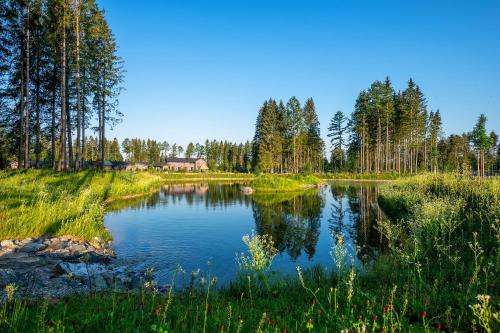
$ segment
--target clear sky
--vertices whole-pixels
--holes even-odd
[[[441,109],[445,134],[470,131],[480,112],[487,115],[489,129],[500,130],[500,1],[332,1],[279,1],[269,0],[255,1],[233,0],[228,1],[154,0],[98,0],[107,12],[108,21],[116,36],[127,72],[119,107],[126,116],[110,135],[116,136],[121,140],[126,137],[150,138],[184,145],[191,141],[202,142],[207,138],[225,139],[238,142],[252,138],[257,111],[264,100],[270,97],[285,100],[294,95],[302,101],[313,96],[321,123],[322,134],[325,138],[329,120],[337,109],[351,114],[358,91],[366,88],[375,80],[390,76],[396,89],[403,89],[410,76],[420,85],[428,100],[429,110]]]

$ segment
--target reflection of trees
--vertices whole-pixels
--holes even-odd
[[[259,234],[267,234],[271,235],[279,252],[287,252],[292,259],[299,258],[303,249],[311,259],[314,255],[319,236],[321,220],[321,213],[325,203],[324,199],[320,192],[316,191],[307,191],[309,192],[298,194],[282,194],[282,201],[277,200],[274,194],[272,200],[267,200],[266,196],[255,195],[252,207],[256,225],[256,229]]]
[[[240,191],[240,185],[228,183],[226,184],[204,183],[197,184],[185,184],[165,185],[157,192],[146,196],[128,200],[120,200],[112,203],[107,209],[112,211],[125,208],[132,209],[148,209],[160,205],[166,206],[171,205],[176,205],[182,203],[190,206],[203,204],[206,208],[225,207],[236,204],[243,205],[247,207],[250,205],[251,197],[242,195]]]
[[[353,186],[338,186],[332,185],[332,194],[334,198],[334,204],[332,208],[332,217],[330,221],[333,225],[331,226],[332,230],[339,232],[348,233],[354,239],[359,250],[358,255],[361,260],[366,256],[373,256],[373,250],[380,247],[381,240],[380,235],[376,227],[378,222],[382,217],[382,212],[377,203],[378,191],[378,187],[371,184],[365,184],[361,183]],[[342,206],[342,197],[347,197],[348,208]],[[349,221],[349,229],[344,228],[345,220]],[[349,214],[348,219],[344,215]],[[341,209],[343,213],[339,213]]]

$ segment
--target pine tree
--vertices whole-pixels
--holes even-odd
[[[485,151],[491,146],[490,138],[487,133],[486,129],[486,125],[487,119],[485,115],[481,114],[471,134],[472,141],[476,149],[477,155],[476,159],[477,167],[477,174],[480,178],[485,176]]]
[[[347,119],[343,113],[343,112],[339,110],[335,114],[331,120],[328,128],[328,132],[327,136],[330,138],[331,150],[331,156],[332,154],[331,163],[334,167],[338,159],[339,163],[337,170],[343,170],[344,152],[344,146],[345,142],[344,139],[345,133],[348,128],[346,124],[347,123]]]

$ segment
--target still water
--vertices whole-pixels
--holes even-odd
[[[376,202],[378,188],[376,184],[336,184],[319,189],[311,190],[305,193],[287,193],[243,195],[238,184],[199,184],[169,185],[149,197],[120,203],[105,216],[105,223],[114,238],[114,248],[118,258],[137,270],[144,270],[150,267],[155,267],[155,276],[162,285],[168,282],[172,272],[179,264],[188,274],[198,268],[217,277],[219,281],[228,282],[237,272],[236,254],[247,250],[242,240],[243,235],[254,233],[271,235],[279,252],[272,265],[273,270],[286,274],[293,273],[297,265],[305,268],[318,264],[333,268],[334,262],[330,254],[338,235],[343,235],[349,254],[349,261],[359,266],[370,262],[380,249],[381,240],[376,225],[382,214]]]

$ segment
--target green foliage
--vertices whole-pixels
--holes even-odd
[[[262,175],[255,178],[251,183],[251,187],[257,192],[275,192],[298,191],[305,190],[314,186],[322,184],[322,180],[313,175],[295,175],[291,176],[271,175]]]
[[[114,292],[75,296],[53,301],[15,299],[16,286],[9,285],[10,301],[0,306],[0,330],[25,332],[32,331],[89,331],[110,332],[133,331],[178,332],[191,331],[222,332],[282,332],[327,331],[393,332],[474,331],[497,332],[500,325],[498,303],[498,248],[500,212],[500,178],[478,181],[467,177],[423,175],[394,181],[382,187],[379,201],[387,214],[394,218],[380,220],[378,227],[387,243],[387,248],[376,261],[359,272],[346,263],[347,252],[342,238],[337,237],[332,249],[332,269],[316,267],[303,271],[299,268],[296,277],[284,277],[270,270],[265,283],[254,283],[252,276],[241,276],[227,285],[214,288],[216,278],[196,271],[192,273],[187,285],[176,285],[175,275],[168,289],[159,293],[149,289],[133,292]],[[251,267],[268,269],[273,253],[264,256],[261,238],[249,237],[247,241],[250,251],[248,262],[257,262]],[[16,182],[33,183],[29,177]],[[1,178],[4,182],[11,174],[3,173]]]

